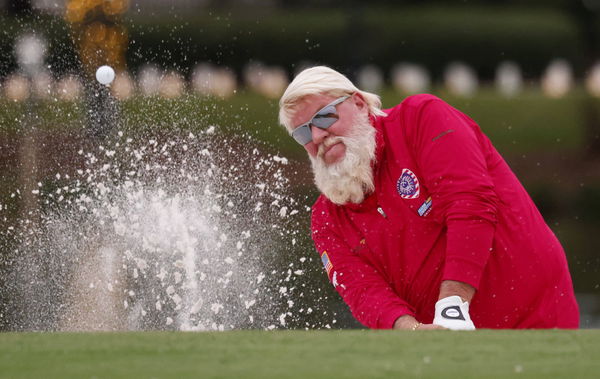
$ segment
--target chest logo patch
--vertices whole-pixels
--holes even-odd
[[[418,180],[415,174],[410,170],[405,167],[402,171],[401,175],[397,182],[397,190],[402,199],[415,199],[419,197],[420,192],[420,188]]]

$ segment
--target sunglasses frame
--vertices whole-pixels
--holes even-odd
[[[317,116],[326,109],[333,106],[336,115],[337,117],[337,111],[336,106],[351,97],[351,95],[346,95],[341,97],[340,97],[328,104],[323,107],[313,115],[309,121],[296,127],[291,133],[291,136],[300,144],[304,146],[305,145],[312,141],[312,136],[311,125],[319,128],[324,130],[327,129],[337,122],[338,117],[330,124],[326,126],[321,126],[315,125],[314,121]]]

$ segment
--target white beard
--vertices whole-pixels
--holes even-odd
[[[370,123],[368,115],[360,114],[355,117],[353,124],[352,132],[346,137],[327,137],[320,146],[316,158],[309,155],[312,165],[316,187],[334,204],[343,204],[349,202],[360,204],[366,195],[374,190],[373,170],[371,165],[375,158],[376,141],[375,136],[376,130]],[[340,161],[327,166],[323,159],[325,147],[332,145],[340,141],[346,146],[345,155]]]

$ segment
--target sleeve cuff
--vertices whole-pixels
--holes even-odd
[[[406,315],[415,316],[413,312],[406,308],[400,307],[401,308],[396,308],[391,311],[386,311],[383,315],[379,320],[377,327],[379,329],[392,329],[396,320],[400,317]]]
[[[445,264],[442,280],[451,280],[466,283],[472,286],[477,290],[478,290],[483,272],[485,267],[467,260],[455,259],[447,260]]]

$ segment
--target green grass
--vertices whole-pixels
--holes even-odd
[[[538,89],[528,88],[513,98],[507,98],[499,95],[492,87],[482,87],[475,97],[467,98],[454,96],[440,89],[433,93],[438,96],[473,119],[491,140],[501,153],[516,154],[528,153],[540,151],[570,151],[581,149],[585,141],[586,125],[585,111],[588,104],[597,109],[598,101],[590,98],[580,89],[575,90],[565,97],[558,99],[547,98]],[[392,106],[402,100],[402,96],[389,90],[381,94],[385,107]]]
[[[553,378],[562,377],[577,378],[592,377],[600,373],[600,330],[560,331],[500,331],[482,330],[474,332],[429,331],[411,332],[354,330],[350,331],[278,331],[274,332],[246,331],[215,333],[178,333],[156,332],[134,333],[0,333],[0,378],[178,378],[182,377],[213,378],[310,378],[315,377],[338,378],[390,378],[395,377],[454,378],[498,378],[502,377]]]
[[[502,153],[519,156],[523,154],[539,151],[570,152],[581,150],[586,143],[587,112],[596,112],[600,119],[600,100],[588,98],[580,87],[562,99],[548,99],[538,90],[529,88],[514,98],[504,98],[490,87],[483,87],[474,98],[459,98],[436,88],[433,92],[474,119]],[[239,91],[235,96],[226,100],[202,97],[191,94],[177,99],[148,98],[139,96],[121,102],[123,127],[133,134],[148,132],[181,131],[196,131],[215,125],[227,133],[245,132],[270,145],[275,150],[293,159],[303,159],[305,154],[302,148],[295,143],[277,122],[278,102],[248,91]],[[45,101],[37,105],[38,118],[25,117],[33,112],[29,105],[0,99],[0,134],[16,134],[30,121],[43,129],[53,131],[81,129],[85,122],[85,104],[60,101]],[[384,107],[391,107],[402,101],[406,96],[389,88],[381,92]]]

